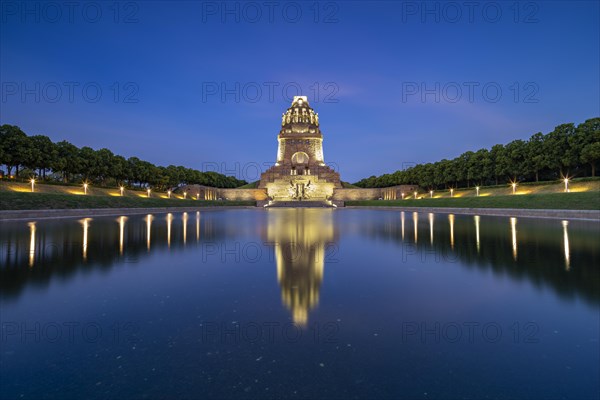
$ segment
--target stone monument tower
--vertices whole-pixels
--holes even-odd
[[[282,116],[281,127],[278,137],[278,145],[277,160],[274,166],[270,168],[262,174],[259,187],[267,190],[267,195],[272,202],[283,201],[328,201],[333,195],[334,188],[342,188],[339,174],[325,164],[323,149],[323,137],[320,127],[319,117],[310,106],[306,96],[295,96],[291,106]]]

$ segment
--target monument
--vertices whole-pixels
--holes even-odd
[[[282,116],[281,129],[278,136],[278,147],[276,163],[261,175],[260,182],[258,188],[266,190],[271,205],[281,202],[302,201],[321,202],[325,205],[331,205],[334,189],[342,189],[339,173],[325,164],[323,149],[323,136],[320,126],[319,117],[310,106],[306,96],[295,96],[291,106]]]
[[[200,185],[186,185],[177,189],[178,192],[185,193],[191,198],[199,200],[253,200],[260,207],[343,207],[347,201],[373,200],[398,200],[414,196],[418,189],[417,185],[400,185],[383,188],[359,188],[348,184],[344,186],[340,179],[340,174],[326,165],[323,150],[323,135],[320,125],[319,116],[310,106],[306,96],[295,96],[291,105],[282,116],[280,130],[278,136],[278,146],[276,163],[260,175],[257,187],[251,188],[217,188]]]

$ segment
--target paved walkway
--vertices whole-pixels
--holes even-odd
[[[576,219],[600,221],[600,211],[596,210],[567,210],[545,209],[516,209],[494,208],[461,208],[439,207],[409,207],[369,206],[347,206],[346,209],[369,209],[376,210],[399,211],[452,214],[475,215],[501,216],[514,217],[548,218],[559,219]]]

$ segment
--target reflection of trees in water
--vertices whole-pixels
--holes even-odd
[[[273,244],[277,269],[277,275],[281,290],[282,301],[290,309],[294,322],[300,325],[305,325],[308,320],[308,314],[318,303],[323,275],[327,246],[336,240],[332,218],[332,210],[312,209],[301,208],[297,209],[268,209],[267,241]]]
[[[600,228],[597,224],[583,221],[574,221],[564,224],[559,220],[546,220],[519,218],[514,222],[514,231],[509,218],[491,217],[479,217],[478,225],[474,216],[454,216],[453,231],[448,215],[436,214],[433,219],[433,245],[430,241],[430,220],[427,214],[419,214],[417,229],[417,243],[414,242],[415,234],[412,212],[404,215],[404,234],[402,230],[402,219],[400,213],[392,220],[368,220],[360,231],[368,237],[393,241],[402,246],[407,262],[435,262],[436,258],[443,262],[455,261],[468,268],[490,269],[497,274],[505,274],[515,280],[527,279],[537,287],[549,286],[562,298],[574,298],[578,296],[593,304],[600,304],[600,249],[597,244]],[[513,236],[516,241],[513,245]]]
[[[380,240],[390,240],[400,245],[408,262],[434,262],[434,253],[448,261],[457,260],[461,266],[491,270],[517,280],[526,279],[538,287],[551,287],[560,297],[571,298],[580,296],[594,305],[600,304],[600,251],[597,245],[600,229],[597,224],[574,221],[564,224],[559,220],[517,219],[513,231],[509,218],[480,217],[478,225],[474,216],[455,216],[451,233],[449,215],[437,214],[432,217],[422,213],[417,216],[418,225],[415,232],[413,214],[406,212],[403,224],[400,214],[379,211],[354,213],[347,211],[333,223],[333,210],[301,209],[267,209],[268,222],[265,227],[259,213],[249,212],[248,216],[258,220],[241,224],[237,218],[222,217],[228,211],[205,213],[198,219],[195,213],[189,213],[185,230],[182,213],[174,213],[169,231],[166,214],[155,215],[150,224],[151,248],[149,252],[146,216],[127,217],[124,224],[119,217],[88,220],[87,250],[84,258],[84,224],[77,220],[47,220],[34,224],[26,222],[12,223],[5,222],[0,225],[0,297],[6,299],[18,296],[26,285],[46,287],[52,278],[66,279],[91,268],[108,270],[116,263],[138,263],[151,252],[197,245],[208,242],[219,242],[242,235],[254,237],[258,228],[263,230],[263,240],[274,242],[278,280],[281,287],[282,298],[297,323],[306,323],[309,311],[318,304],[327,246],[337,241],[337,231],[360,234]],[[414,243],[415,233],[419,240]],[[513,232],[516,241],[513,247]]]
[[[73,276],[78,272],[93,269],[109,269],[117,262],[128,264],[137,264],[152,251],[169,248],[174,249],[209,241],[221,240],[232,233],[231,226],[218,224],[210,217],[200,216],[194,213],[188,213],[187,217],[180,213],[172,214],[170,228],[167,214],[153,215],[150,225],[146,216],[104,218],[81,220],[47,220],[36,223],[16,222],[3,224],[0,234],[0,297],[7,298],[18,296],[25,286],[29,284],[40,287],[47,286],[52,278],[66,279]],[[150,252],[148,248],[148,225],[150,229]]]

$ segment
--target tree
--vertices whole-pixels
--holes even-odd
[[[539,132],[531,136],[527,143],[527,150],[526,148],[527,157],[531,171],[535,174],[535,179],[537,183],[539,180],[539,173],[543,168],[547,166],[548,162],[546,155],[544,152],[544,144],[545,136],[540,132]]]
[[[56,149],[57,155],[50,168],[54,171],[62,173],[64,182],[68,182],[73,174],[77,173],[81,168],[81,161],[78,154],[79,150],[76,146],[66,141],[62,141],[56,144]]]
[[[600,159],[600,142],[591,143],[586,145],[583,149],[581,153],[581,158],[582,162],[589,163],[591,166],[591,173],[594,178],[595,174],[595,168],[596,164]]]
[[[590,164],[592,176],[595,176],[595,167],[598,160],[597,153],[600,140],[600,118],[594,118],[585,121],[576,128],[575,134],[572,138],[572,147],[578,150],[574,156],[579,156],[579,162],[586,164]]]
[[[507,169],[508,161],[507,159],[508,155],[504,146],[499,144],[493,146],[490,152],[491,157],[493,162],[493,167],[495,183],[497,186],[499,183],[499,177],[505,177],[508,173]]]
[[[559,172],[559,176],[564,176],[565,170],[576,162],[570,150],[569,141],[570,136],[574,135],[575,129],[574,124],[570,123],[557,126],[553,131],[548,134],[544,143],[544,152],[547,158],[547,167]]]
[[[19,177],[19,167],[29,158],[30,148],[30,143],[27,136],[18,126],[6,125],[2,125],[0,128],[0,138],[4,147],[2,164],[6,164],[8,174],[11,176],[12,168],[16,168],[16,176]]]
[[[56,145],[46,136],[40,135],[30,136],[30,142],[31,150],[29,154],[29,162],[25,164],[30,168],[39,170],[38,175],[46,177],[46,170],[51,169],[57,155]]]

